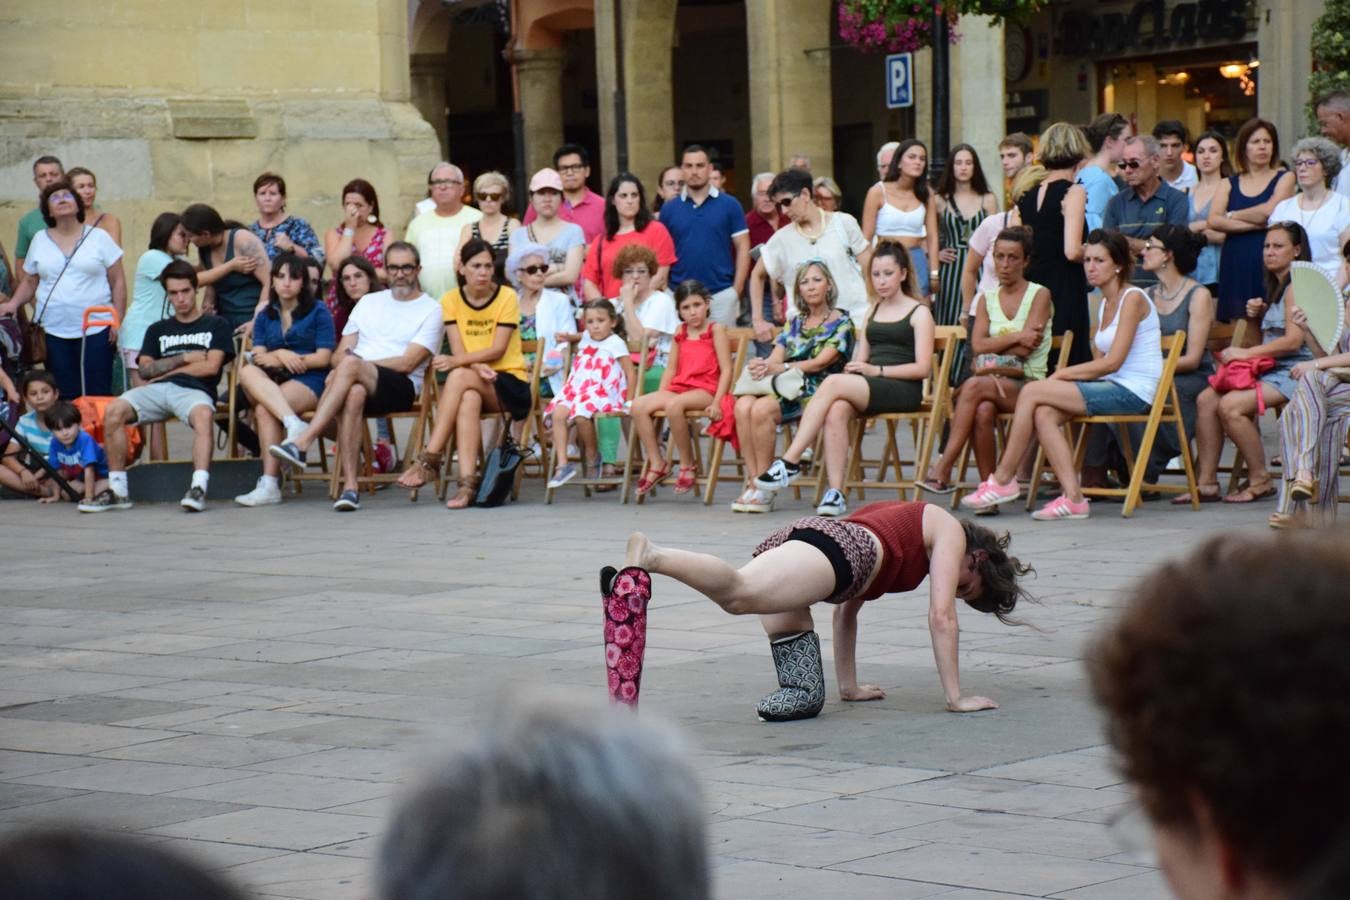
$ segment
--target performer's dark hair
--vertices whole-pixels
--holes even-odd
[[[978,611],[995,615],[1003,624],[1018,625],[1025,624],[1010,616],[1020,599],[1034,600],[1018,580],[1036,570],[1006,552],[1012,537],[1006,532],[999,534],[963,519],[962,526],[965,533],[967,554],[977,551],[984,551],[975,557],[977,570],[981,576],[983,587],[981,595],[976,598],[963,598],[969,606]]]

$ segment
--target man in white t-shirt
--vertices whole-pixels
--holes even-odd
[[[1198,173],[1195,167],[1183,157],[1189,143],[1189,136],[1185,125],[1178,120],[1164,120],[1157,123],[1152,132],[1159,145],[1159,174],[1173,189],[1185,192],[1198,184]]]
[[[270,455],[303,470],[307,449],[337,419],[343,490],[333,508],[338,511],[358,510],[357,474],[365,418],[411,410],[420,394],[428,360],[440,346],[443,328],[440,304],[418,288],[420,261],[415,246],[403,241],[391,243],[385,251],[385,266],[391,289],[365,295],[353,309],[336,350],[331,374],[309,425],[282,443],[269,446]]]
[[[414,218],[406,231],[405,240],[418,248],[422,261],[421,287],[424,291],[437,301],[444,295],[458,286],[456,253],[463,227],[482,219],[481,211],[464,203],[465,180],[462,171],[451,163],[441,162],[428,175],[429,190],[434,206]]]
[[[1334,90],[1320,98],[1315,111],[1322,135],[1340,145],[1342,167],[1332,187],[1339,193],[1350,196],[1350,90]]]

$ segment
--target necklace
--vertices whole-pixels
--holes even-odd
[[[1312,226],[1316,221],[1318,215],[1327,204],[1332,192],[1327,191],[1312,210],[1310,216],[1305,217],[1305,210],[1302,204],[1303,194],[1295,203],[1296,215],[1299,223],[1309,235],[1312,231]]]
[[[819,233],[813,236],[807,233],[800,223],[794,221],[794,227],[801,236],[813,245],[823,236],[825,229],[825,211],[817,207],[819,215]]]
[[[1156,298],[1157,301],[1169,303],[1177,297],[1183,290],[1191,279],[1182,276],[1177,286],[1170,294],[1163,293],[1163,285],[1160,279],[1158,286],[1158,294]]]

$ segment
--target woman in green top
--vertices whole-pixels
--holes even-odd
[[[976,355],[1003,356],[1010,365],[982,374],[978,371],[964,382],[957,396],[946,446],[920,486],[931,493],[952,493],[951,473],[968,440],[972,440],[981,481],[988,477],[997,464],[995,425],[998,414],[1014,411],[1021,386],[1028,381],[1046,378],[1052,336],[1047,326],[1054,313],[1049,289],[1027,280],[1026,270],[1031,258],[1032,235],[1029,228],[1014,226],[998,233],[992,251],[999,287],[985,292],[976,305],[976,319],[970,336],[971,350]],[[1020,377],[1013,369],[1021,367]]]
[[[930,308],[915,297],[918,293],[907,249],[898,241],[883,240],[876,246],[869,263],[869,287],[872,301],[851,362],[846,364],[843,373],[827,377],[806,410],[790,448],[754,481],[757,488],[770,491],[783,488],[800,476],[800,459],[824,428],[824,460],[829,487],[816,511],[821,516],[842,516],[847,510],[842,490],[849,447],[850,424],[856,417],[917,410],[922,403],[922,382],[931,372],[934,347],[935,325]]]

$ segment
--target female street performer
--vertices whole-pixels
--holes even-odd
[[[712,555],[655,546],[640,532],[629,537],[625,569],[605,568],[600,577],[607,608],[627,617],[629,608],[641,623],[636,644],[623,630],[618,647],[607,646],[607,656],[627,666],[622,678],[610,674],[613,698],[635,704],[645,637],[646,603],[651,593],[651,573],[663,574],[689,585],[734,615],[759,614],[769,637],[780,688],[761,700],[757,709],[762,720],[781,721],[815,717],[823,707],[825,694],[820,648],[809,607],[820,600],[836,605],[834,622],[836,672],[843,700],[881,699],[881,689],[857,684],[855,664],[856,616],[863,603],[886,594],[912,591],[928,576],[930,580],[929,628],[947,709],[955,713],[997,708],[998,704],[983,696],[963,695],[959,684],[956,598],[1009,624],[1017,602],[1028,595],[1018,580],[1033,570],[1005,552],[1011,540],[924,502],[890,502],[872,503],[841,519],[807,516],[773,533],[756,548],[751,561],[739,569]]]

